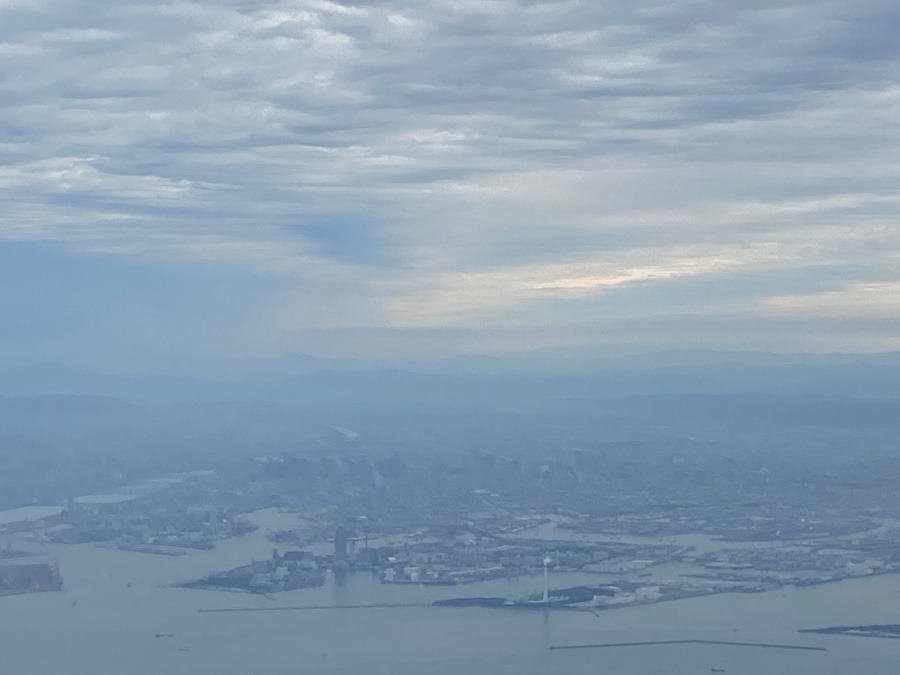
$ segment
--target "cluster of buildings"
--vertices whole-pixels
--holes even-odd
[[[591,572],[613,574],[644,569],[658,562],[668,560],[683,548],[661,545],[647,547],[572,541],[546,541],[513,534],[495,535],[483,528],[458,525],[437,527],[403,537],[404,543],[385,546],[356,546],[360,541],[351,537],[347,528],[338,528],[335,537],[334,565],[338,568],[377,570],[383,582],[401,584],[452,585],[502,578],[540,574],[549,554],[553,570],[560,572]],[[646,559],[651,552],[654,558]]]
[[[59,591],[63,586],[63,580],[58,562],[42,556],[22,555],[0,557],[0,596],[28,593]]]
[[[237,590],[256,593],[271,593],[320,586],[326,581],[326,568],[318,558],[302,551],[291,551],[280,554],[276,548],[269,560],[257,561],[222,572],[212,572],[204,578],[176,584],[180,587],[216,590]]]
[[[694,562],[703,568],[691,577],[747,584],[759,584],[772,588],[787,585],[808,585],[874,574],[900,571],[900,556],[867,553],[839,540],[797,542],[777,546],[724,549],[695,558]]]
[[[116,504],[71,506],[54,519],[53,526],[41,535],[45,541],[56,543],[95,543],[127,550],[166,555],[178,555],[190,550],[207,550],[213,548],[216,541],[253,531],[257,527],[246,519],[213,507],[187,507],[181,508],[165,507],[143,508],[138,501]]]

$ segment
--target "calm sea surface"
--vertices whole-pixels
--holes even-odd
[[[900,576],[892,575],[754,595],[722,595],[591,614],[567,612],[552,613],[430,607],[201,614],[199,608],[400,602],[415,603],[457,595],[522,595],[541,588],[540,578],[488,582],[454,589],[385,586],[365,572],[330,578],[325,587],[282,594],[274,601],[252,595],[164,588],[159,586],[265,557],[272,551],[262,530],[209,551],[169,558],[82,546],[21,545],[59,558],[65,578],[66,592],[0,598],[0,670],[4,675],[203,674],[244,673],[291,674],[309,673],[432,674],[480,673],[637,674],[675,675],[709,673],[712,667],[725,667],[727,674],[900,674],[900,640],[798,634],[796,629],[845,624],[900,623]],[[827,647],[826,653],[705,645],[656,646],[550,652],[550,644],[702,639],[789,643]],[[599,583],[609,577],[558,575],[554,584]],[[258,515],[267,526],[276,527],[291,516],[269,512]],[[173,633],[174,638],[155,638],[156,632]]]

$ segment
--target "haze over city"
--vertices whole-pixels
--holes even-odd
[[[11,675],[165,674],[497,675],[897,674],[900,661],[900,226],[900,4],[886,0],[641,1],[535,0],[0,0],[0,670]]]

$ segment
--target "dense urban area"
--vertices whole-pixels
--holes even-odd
[[[139,406],[116,399],[52,397],[1,401],[7,415],[30,402],[35,420],[74,421],[64,444],[51,434],[27,433],[21,425],[5,444],[31,443],[35,452],[10,461],[4,476],[16,475],[17,464],[42,456],[62,460],[36,475],[20,467],[15,491],[4,491],[9,507],[47,506],[40,518],[7,518],[0,531],[7,540],[0,565],[0,594],[62,589],[65,570],[40,556],[44,544],[91,544],[152,555],[181,556],[260,529],[255,514],[273,509],[290,516],[290,527],[265,528],[270,546],[242,566],[183,581],[179,586],[268,594],[320,585],[332,574],[364,569],[386,584],[415,584],[452,587],[489,579],[544,574],[549,577],[543,597],[462,599],[488,606],[521,607],[539,605],[591,611],[723,592],[752,592],[900,571],[900,471],[892,403],[828,398],[688,394],[598,399],[558,398],[529,413],[499,402],[491,409],[429,402],[410,411],[370,405],[344,410],[283,403],[197,404],[193,420],[169,407]],[[108,440],[81,452],[112,408],[120,443],[139,447],[158,442],[158,452],[111,453]],[[149,416],[173,415],[195,435],[174,439],[181,428],[147,428]],[[588,574],[595,581],[563,591],[565,573]]]

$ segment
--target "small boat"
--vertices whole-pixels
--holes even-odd
[[[190,652],[191,648],[187,646],[180,646],[176,649],[180,652]]]
[[[719,673],[724,673],[726,672],[724,667],[712,667],[710,672]]]
[[[155,635],[156,638],[170,638],[174,637],[174,633],[169,633],[157,632]]]

